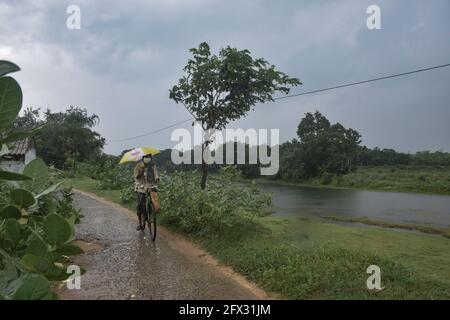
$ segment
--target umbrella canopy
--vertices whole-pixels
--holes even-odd
[[[157,149],[152,147],[139,147],[125,153],[122,157],[119,163],[120,164],[128,162],[136,162],[142,159],[143,156],[148,155],[155,155],[161,152]]]

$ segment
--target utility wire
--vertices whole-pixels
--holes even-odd
[[[433,70],[450,66],[450,62],[449,64],[445,64],[426,68],[414,70],[412,71],[385,76],[346,84],[339,85],[311,91],[300,93],[283,96],[274,98],[274,100],[279,100],[311,94],[327,91],[368,83],[378,81],[409,75],[427,71]],[[159,129],[146,133],[140,135],[118,140],[112,140],[109,142],[118,142],[127,141],[155,134],[168,129],[172,128],[189,121],[196,120],[193,116],[190,118]]]
[[[159,129],[146,133],[140,135],[127,138],[123,139],[109,141],[112,142],[119,142],[131,140],[142,137],[152,135],[179,125],[193,120],[195,118],[190,118],[165,127]]]
[[[275,98],[273,99],[275,100],[279,100],[294,97],[310,94],[342,88],[357,85],[388,79],[393,78],[399,77],[403,76],[422,72],[450,66],[450,64],[443,64],[445,65],[441,65],[412,71],[391,75],[381,77],[362,81],[345,84],[316,90],[302,93],[288,95]]]

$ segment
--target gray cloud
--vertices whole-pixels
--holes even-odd
[[[169,130],[145,138],[115,143],[110,141],[151,131],[190,117],[185,110],[168,99],[168,90],[178,79],[189,55],[188,49],[208,40],[214,50],[227,45],[249,49],[255,56],[264,57],[290,75],[301,79],[305,85],[292,90],[298,92],[449,62],[450,44],[448,40],[450,3],[446,0],[429,2],[400,0],[392,1],[211,1],[207,0],[133,1],[4,1],[0,2],[0,59],[11,59],[24,69],[16,75],[24,90],[26,106],[63,110],[71,104],[87,108],[101,117],[98,131],[107,138],[106,152],[118,154],[124,148],[147,144],[163,148],[173,146]],[[235,123],[230,127],[279,128],[282,141],[294,139],[297,124],[305,112],[319,110],[332,121],[338,121],[361,132],[366,145],[394,148],[404,151],[450,149],[449,69],[442,69],[427,73],[260,105],[245,119]],[[72,31],[65,28],[66,8],[70,4],[80,4],[82,15],[82,30]],[[366,7],[377,3],[382,9],[382,30],[371,31],[366,28]]]

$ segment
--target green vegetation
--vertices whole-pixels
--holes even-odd
[[[405,166],[395,166],[387,167],[360,167],[355,171],[339,176],[335,175],[327,176],[330,180],[326,180],[322,177],[309,180],[302,183],[303,185],[341,187],[374,190],[424,193],[445,194],[450,194],[450,167],[427,167]]]
[[[418,231],[424,233],[441,235],[447,238],[450,238],[450,228],[439,228],[435,227],[412,224],[398,223],[390,222],[379,220],[370,219],[366,217],[348,217],[326,216],[321,217],[327,219],[334,221],[341,222],[347,222],[360,223],[362,224],[378,226],[386,228],[399,229]]]
[[[266,217],[258,219],[259,224],[235,226],[220,237],[201,241],[204,247],[221,261],[271,291],[279,292],[290,298],[299,299],[446,299],[450,298],[449,264],[450,254],[448,250],[450,240],[446,239],[368,228],[346,227],[306,220]],[[378,293],[366,289],[367,267],[373,264],[380,266],[382,273],[382,286],[386,288]]]
[[[163,223],[181,232],[192,236],[205,237],[221,234],[229,227],[247,221],[251,221],[257,216],[262,214],[262,209],[270,204],[270,196],[261,192],[255,184],[245,185],[236,183],[240,173],[233,167],[223,167],[215,177],[210,178],[207,189],[201,189],[197,182],[199,176],[196,172],[192,173],[175,173],[161,178],[160,189],[161,206],[165,208],[165,214],[161,216]]]
[[[298,138],[280,145],[280,171],[271,179],[313,185],[327,185],[331,186],[392,191],[405,191],[450,194],[450,153],[440,152],[419,152],[415,154],[408,154],[397,152],[391,149],[368,148],[360,145],[360,134],[352,129],[347,129],[338,123],[332,125],[321,113],[317,111],[313,114],[308,112],[300,121],[297,132]]]
[[[171,90],[169,97],[177,103],[182,103],[201,125],[204,131],[209,135],[211,131],[225,129],[228,123],[242,118],[258,103],[274,101],[273,95],[279,92],[288,94],[290,90],[289,86],[295,86],[302,83],[297,79],[290,77],[282,72],[276,70],[274,65],[270,64],[263,58],[254,59],[251,55],[249,50],[240,50],[230,47],[222,48],[217,55],[211,53],[209,45],[204,41],[196,48],[189,49],[193,56],[182,70],[186,73]],[[204,158],[204,154],[202,151],[202,164],[201,188],[205,190],[208,170],[208,166]],[[211,137],[206,137],[202,143],[203,152],[212,141]]]
[[[0,171],[0,300],[21,299],[55,299],[56,295],[52,290],[50,281],[59,281],[67,279],[70,275],[66,271],[71,259],[67,256],[83,253],[81,249],[71,243],[74,237],[74,225],[80,220],[80,213],[72,207],[72,199],[70,190],[56,191],[62,182],[55,182],[61,178],[55,176],[54,172],[50,172],[45,164],[41,159],[37,158],[27,164],[22,174],[4,171]],[[36,130],[25,131],[11,130],[12,124],[16,118],[22,106],[22,94],[20,86],[14,79],[4,75],[20,70],[16,65],[5,61],[0,61],[0,136],[1,154],[8,154],[8,145],[17,140],[31,136]]]
[[[263,210],[271,198],[260,192],[255,184],[239,183],[239,172],[233,167],[205,164],[176,166],[170,160],[171,150],[164,150],[155,161],[171,174],[163,176],[160,195],[163,211],[159,218],[162,224],[200,244],[219,260],[266,289],[294,299],[450,299],[450,230],[413,225],[397,224],[361,218],[325,217],[329,220],[359,222],[373,227],[343,226],[309,219],[263,217]],[[0,171],[0,299],[56,299],[51,282],[67,279],[66,267],[71,261],[69,256],[82,253],[81,249],[72,244],[75,224],[81,220],[80,212],[73,208],[71,189],[60,190],[62,176],[71,177],[71,185],[82,190],[89,191],[135,211],[132,166],[118,165],[119,157],[102,153],[105,139],[92,129],[99,121],[98,116],[88,114],[87,110],[72,106],[64,112],[45,111],[42,119],[39,109],[28,109],[18,118],[22,105],[22,92],[18,83],[6,74],[20,70],[15,64],[0,60],[0,156],[6,154],[12,142],[33,136],[36,141],[39,158],[29,163],[22,174]],[[442,151],[407,154],[388,149],[362,147],[359,133],[338,123],[332,124],[319,111],[305,114],[298,125],[297,138],[280,145],[280,171],[271,179],[315,186],[345,187],[366,189],[450,194],[450,154]],[[224,129],[229,122],[242,118],[258,103],[272,101],[275,93],[289,93],[289,87],[300,84],[299,80],[278,71],[264,59],[253,59],[248,51],[227,47],[220,50],[218,55],[211,54],[208,44],[204,43],[190,51],[193,55],[184,69],[185,74],[170,91],[170,99],[185,106],[207,132]],[[380,265],[384,290],[371,292],[366,288],[367,266]],[[237,166],[245,178],[258,178],[260,165],[241,164]],[[385,228],[413,230],[428,234],[394,231]],[[207,138],[200,147],[203,152],[212,141]],[[207,180],[208,168],[217,173]],[[221,146],[238,149],[238,143]],[[247,161],[250,146],[245,144]],[[54,167],[50,171],[46,163]]]
[[[103,154],[90,161],[77,164],[75,170],[70,171],[73,175],[82,176],[87,176],[97,180],[98,186],[101,189],[109,189],[113,190],[122,189],[132,185],[134,183],[133,176],[133,164],[125,164],[119,165],[120,157]]]
[[[34,135],[36,142],[37,155],[43,159],[46,163],[60,169],[73,169],[77,163],[94,159],[102,155],[102,149],[106,140],[91,128],[99,122],[98,116],[94,115],[88,115],[87,110],[72,106],[64,112],[53,112],[47,109],[43,114],[43,120],[40,116],[40,109],[35,109],[27,108],[22,116],[17,118],[13,124],[14,130],[28,130],[38,127],[42,128]]]
[[[376,190],[444,194],[450,194],[450,153],[440,151],[432,152],[427,151],[410,154],[403,153],[390,149],[369,148],[359,145],[359,133],[349,128],[345,128],[338,123],[332,124],[319,112],[306,114],[299,124],[298,129],[298,139],[280,144],[280,169],[277,175],[263,178],[259,175],[260,164],[237,164],[236,166],[241,172],[244,178],[252,179],[259,178],[280,183],[290,183],[309,186],[322,186]],[[175,165],[171,162],[171,149],[165,149],[156,158],[159,167],[169,173],[177,171],[190,171],[199,169],[198,165],[187,164]],[[228,147],[237,151],[239,142],[222,144],[217,150],[223,149],[224,158]],[[208,167],[210,172],[217,172],[223,165],[213,164]],[[246,143],[245,148],[246,161],[248,161],[250,147]],[[188,156],[193,162],[194,150],[187,150]],[[254,150],[259,147],[253,146]]]
[[[221,262],[231,267],[267,290],[294,299],[450,299],[450,239],[428,235],[394,231],[375,227],[348,227],[308,219],[264,217],[255,216],[251,219],[233,219],[232,223],[223,225],[219,233],[213,231],[192,233],[182,225],[173,225],[170,219],[174,216],[164,207],[159,219],[168,227],[183,233],[189,238],[201,245]],[[88,178],[77,178],[69,180],[74,187],[91,192],[133,210],[136,205],[132,202],[122,203],[119,190],[102,190],[97,187],[97,182]],[[380,292],[366,290],[366,281],[369,276],[366,272],[367,267],[373,264],[380,266],[382,273],[382,286],[386,288]],[[194,219],[198,216],[194,211]]]

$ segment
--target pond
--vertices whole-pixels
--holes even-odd
[[[306,187],[302,186],[284,185],[259,181],[258,184],[264,191],[272,193],[273,205],[272,210],[275,215],[336,216],[347,217],[367,217],[371,219],[400,223],[419,224],[440,227],[450,227],[450,196],[392,192],[367,191],[363,190],[328,188]]]

